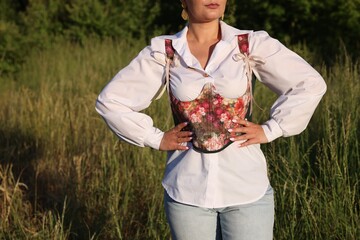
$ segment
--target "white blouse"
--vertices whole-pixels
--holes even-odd
[[[269,142],[281,136],[297,135],[305,129],[315,109],[326,90],[326,85],[319,73],[300,57],[263,31],[241,31],[221,22],[222,39],[215,48],[204,70],[198,61],[190,52],[186,38],[188,26],[175,35],[157,37],[151,40],[151,45],[144,48],[134,60],[111,80],[101,92],[96,103],[96,109],[114,133],[120,138],[132,144],[143,147],[148,146],[158,150],[164,132],[153,125],[151,117],[139,111],[148,107],[164,83],[165,67],[165,39],[171,39],[176,52],[174,61],[170,69],[170,87],[175,97],[182,101],[188,101],[196,98],[206,83],[212,83],[220,95],[230,98],[236,98],[244,94],[247,85],[246,68],[246,61],[258,79],[276,93],[279,97],[272,106],[269,120],[261,125]],[[219,153],[199,153],[192,148],[192,144],[188,143],[189,151],[169,151],[164,176],[162,183],[169,196],[181,203],[210,208],[217,208],[254,202],[264,195],[269,184],[266,161],[259,144],[239,148],[237,143],[233,143]],[[249,33],[249,58],[245,60],[238,57],[240,52],[238,47],[237,35]]]

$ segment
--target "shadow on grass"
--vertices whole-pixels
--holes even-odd
[[[12,172],[14,179],[26,184],[29,190],[28,200],[32,200],[30,201],[33,202],[35,196],[34,191],[35,187],[34,185],[35,181],[36,173],[34,165],[35,161],[41,157],[43,151],[41,145],[41,143],[29,134],[24,133],[17,129],[0,129],[0,165],[4,166],[12,165]]]
[[[99,233],[108,221],[109,217],[107,206],[100,206],[96,209],[88,209],[85,203],[87,194],[78,191],[79,184],[76,169],[72,160],[68,160],[63,168],[59,167],[58,156],[51,156],[54,162],[49,161],[48,153],[49,149],[46,149],[44,141],[35,137],[31,133],[27,133],[19,129],[12,129],[0,128],[0,166],[5,168],[11,165],[13,178],[26,185],[28,189],[24,189],[24,195],[21,204],[30,203],[32,208],[25,216],[21,216],[23,221],[34,217],[43,215],[49,211],[60,217],[64,214],[63,230],[71,231],[70,239],[90,239],[91,235]],[[65,202],[67,211],[63,212]],[[34,226],[40,230],[42,226]],[[55,155],[57,153],[50,153]]]

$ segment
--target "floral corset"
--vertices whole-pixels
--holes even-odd
[[[244,119],[248,113],[251,98],[250,87],[248,86],[245,94],[238,98],[226,98],[217,93],[214,85],[210,83],[204,84],[204,86],[199,96],[195,99],[191,101],[180,101],[170,91],[171,107],[176,125],[182,122],[188,122],[189,124],[186,130],[193,131],[193,139],[192,141],[194,148],[201,152],[207,152],[207,153],[220,151],[232,143],[228,129],[237,127],[238,125],[231,120],[240,118]]]
[[[234,119],[239,119],[250,118],[251,113],[252,91],[252,62],[263,62],[249,55],[249,49],[248,34],[243,34],[238,36],[238,44],[240,53],[232,57],[236,61],[243,60],[245,63],[245,68],[247,72],[247,77],[248,81],[246,93],[238,98],[226,98],[217,93],[215,86],[211,83],[205,84],[201,92],[197,98],[191,101],[180,101],[174,96],[169,86],[169,72],[170,66],[174,59],[175,50],[173,49],[171,39],[165,39],[165,49],[167,58],[166,69],[166,78],[165,85],[168,91],[171,103],[171,107],[174,119],[176,125],[183,122],[187,122],[190,124],[183,130],[188,130],[193,132],[193,137],[192,142],[195,149],[201,152],[211,153],[221,151],[232,143],[228,129],[239,127],[238,124],[233,122]]]

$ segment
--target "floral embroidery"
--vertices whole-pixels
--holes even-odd
[[[231,121],[234,119],[244,119],[247,113],[250,101],[251,101],[250,89],[249,87],[244,95],[238,98],[226,98],[217,93],[214,85],[208,82],[204,87],[198,97],[192,101],[180,101],[172,94],[170,94],[171,100],[171,105],[174,117],[176,123],[185,122],[189,122],[189,127],[187,130],[193,131],[193,143],[194,147],[202,151],[209,152],[218,151],[224,148],[231,143],[228,129],[237,127],[238,125]]]

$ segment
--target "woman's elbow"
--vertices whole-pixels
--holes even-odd
[[[99,114],[103,116],[107,111],[107,108],[104,102],[105,102],[104,99],[103,100],[100,94],[96,100],[95,105],[95,109]]]

